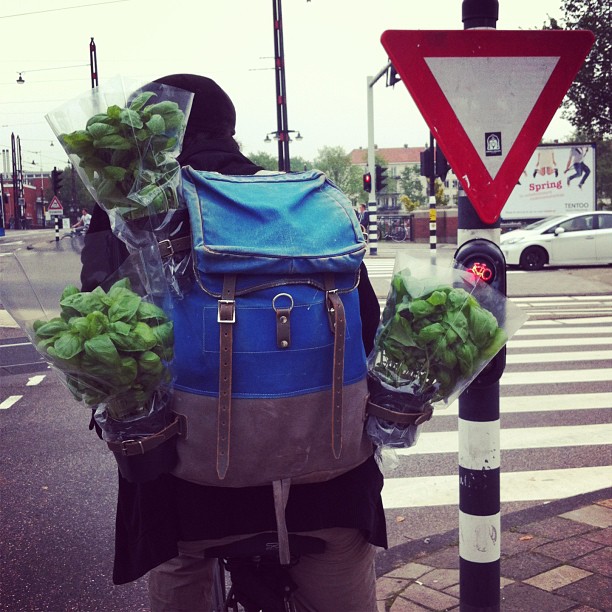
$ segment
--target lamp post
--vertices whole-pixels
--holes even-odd
[[[264,142],[269,143],[273,140],[280,140],[286,133],[287,139],[290,143],[293,139],[288,135],[296,132],[295,140],[300,141],[303,139],[300,132],[295,130],[287,130],[284,132],[279,133],[278,131],[269,132],[265,137]],[[272,135],[272,139],[269,137]]]

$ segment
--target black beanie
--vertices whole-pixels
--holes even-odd
[[[194,94],[193,102],[186,129],[186,135],[193,135],[201,133],[214,138],[231,136],[235,134],[236,113],[232,101],[222,88],[213,80],[203,76],[188,74],[175,74],[158,78],[154,82],[188,91]]]

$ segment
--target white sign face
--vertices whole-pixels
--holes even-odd
[[[536,103],[559,60],[558,57],[424,57],[426,62],[489,174],[494,179]]]
[[[560,214],[596,210],[595,161],[595,145],[575,143],[573,144],[545,145],[538,147],[530,159],[501,213],[502,220],[537,219]]]

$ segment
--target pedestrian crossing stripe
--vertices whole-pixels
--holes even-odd
[[[586,467],[528,471],[500,472],[500,501],[504,503],[511,502],[546,501],[563,498],[609,488],[612,481],[612,468],[608,466],[592,466]],[[459,499],[458,475],[440,475],[436,476],[397,478],[386,478],[382,493],[383,505],[386,510],[397,508],[413,508],[448,505],[457,507]]]
[[[508,428],[500,430],[500,447],[501,451],[586,446],[601,445],[612,446],[612,423],[606,424],[573,425],[569,426],[518,428]],[[397,449],[397,455],[414,455],[458,453],[459,436],[458,430],[440,432],[422,433],[415,446],[405,449]]]

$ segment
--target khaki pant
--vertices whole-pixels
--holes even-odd
[[[376,583],[374,566],[375,548],[367,542],[357,529],[334,528],[301,533],[323,539],[326,543],[325,552],[318,554],[306,554],[301,556],[298,564],[290,569],[291,578],[298,586],[294,596],[298,612],[376,612]],[[216,560],[204,558],[204,548],[230,543],[232,539],[213,541],[179,542],[179,556],[159,566],[149,573],[149,587],[152,612],[209,612],[212,607],[212,586]]]

